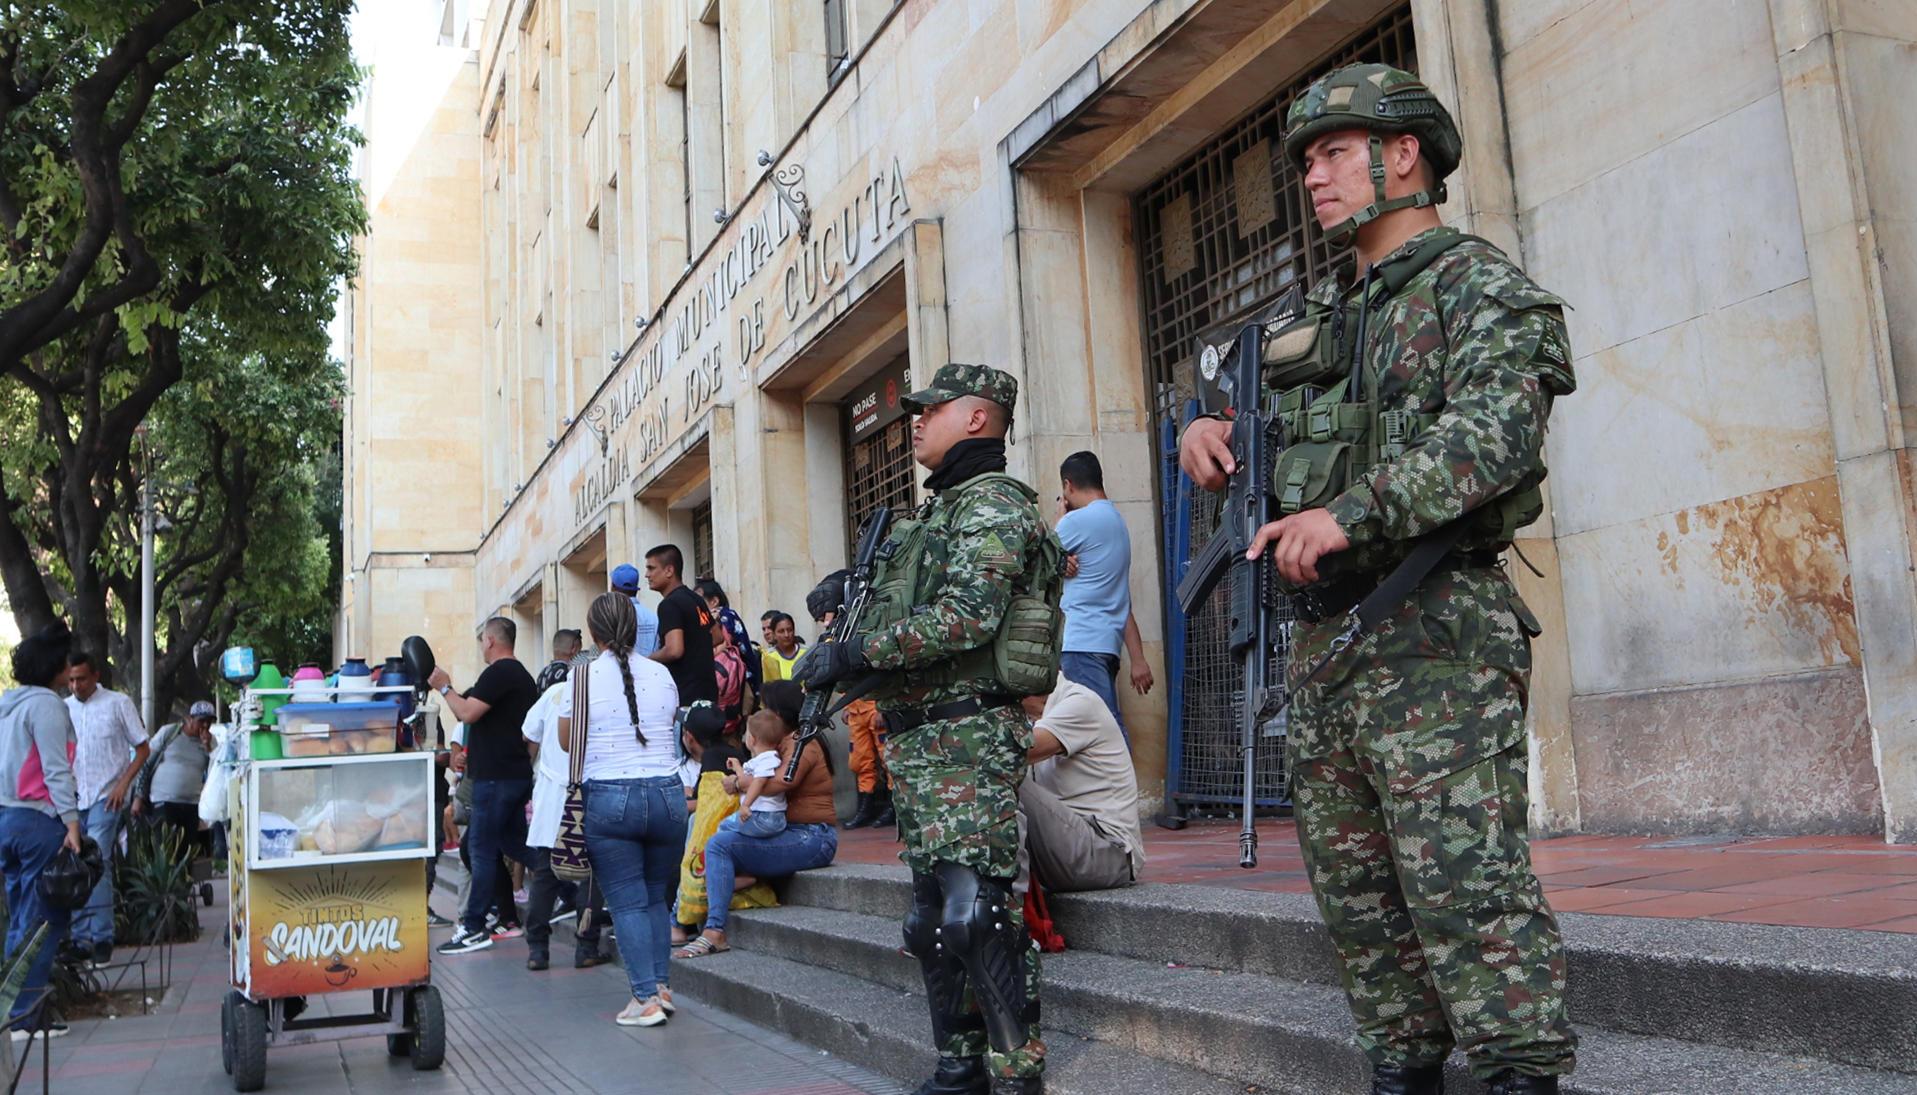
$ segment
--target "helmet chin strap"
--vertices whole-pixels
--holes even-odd
[[[1351,240],[1362,226],[1387,213],[1406,208],[1423,208],[1437,205],[1446,199],[1446,187],[1441,181],[1435,188],[1422,190],[1390,200],[1386,195],[1386,170],[1384,162],[1382,137],[1375,131],[1370,133],[1368,141],[1370,158],[1369,172],[1374,189],[1374,201],[1344,221],[1325,230],[1328,240],[1341,246]]]

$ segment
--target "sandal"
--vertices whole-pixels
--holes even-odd
[[[731,948],[723,942],[716,943],[703,934],[673,952],[673,957],[683,959],[693,959],[727,951]]]

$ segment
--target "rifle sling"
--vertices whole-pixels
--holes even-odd
[[[1358,602],[1354,610],[1360,632],[1370,632],[1407,602],[1413,593],[1461,539],[1466,527],[1466,521],[1455,520],[1417,540],[1409,555],[1394,568],[1375,589]]]

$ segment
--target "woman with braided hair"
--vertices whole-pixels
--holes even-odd
[[[633,998],[614,1020],[620,1025],[652,1026],[664,1023],[675,1008],[667,982],[671,938],[669,890],[679,868],[687,820],[674,724],[680,700],[667,667],[634,653],[637,619],[629,597],[612,591],[595,598],[587,613],[587,632],[600,653],[587,670],[589,710],[581,717],[573,711],[573,691],[566,689],[559,701],[559,744],[569,753],[583,731],[585,831],[588,854],[614,923]]]

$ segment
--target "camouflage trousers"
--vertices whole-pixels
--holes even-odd
[[[1525,712],[1535,621],[1500,569],[1482,568],[1433,575],[1395,616],[1338,656],[1292,700],[1288,745],[1295,816],[1311,887],[1332,939],[1364,1052],[1375,1064],[1412,1065],[1441,1061],[1454,1046],[1463,1049],[1480,1079],[1505,1071],[1536,1075],[1565,1074],[1573,1067],[1576,1038],[1564,1010],[1566,965],[1557,925],[1529,862]],[[1288,671],[1295,679],[1323,656],[1343,621],[1295,625]]]
[[[888,733],[884,757],[893,781],[893,801],[904,849],[900,857],[916,875],[931,875],[939,862],[961,864],[1010,886],[1018,870],[1017,790],[1026,773],[1031,731],[1017,707],[1001,707],[956,720],[928,723],[904,734]],[[964,1057],[985,1055],[988,1068],[999,1077],[1042,1075],[1046,1049],[1036,1019],[1030,1025],[1026,1044],[1011,1053],[999,1053],[989,1046],[970,987],[965,990],[961,1023],[938,1047],[940,1054]],[[1023,949],[1021,961],[1028,1000],[1039,1000],[1039,959],[1035,946]],[[1024,922],[1021,905],[1014,901],[1007,911],[1022,930]],[[950,977],[965,976],[956,961],[947,957]]]

